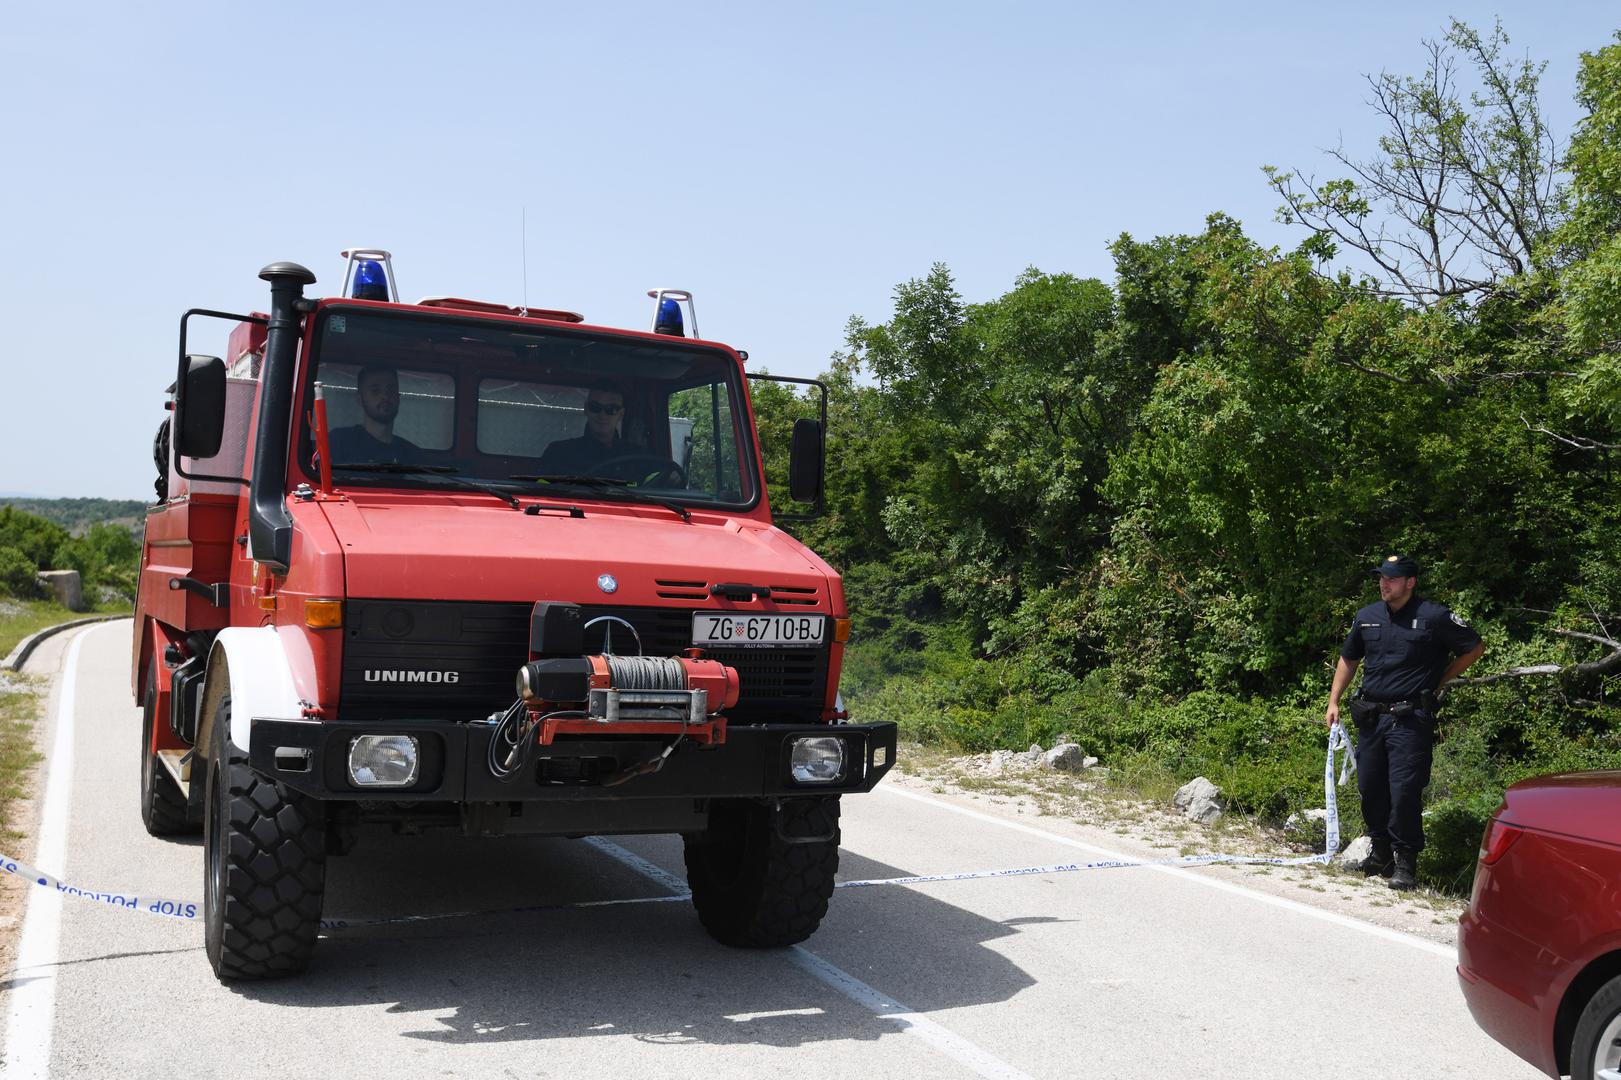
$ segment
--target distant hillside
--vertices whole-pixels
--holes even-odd
[[[147,504],[139,500],[114,500],[98,498],[0,498],[0,506],[9,506],[60,525],[76,536],[81,534],[92,525],[100,523],[121,525],[138,530],[143,519]]]

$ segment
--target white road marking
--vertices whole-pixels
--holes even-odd
[[[5,1046],[5,1074],[7,1080],[48,1077],[54,1023],[58,950],[63,899],[59,894],[30,890],[16,961],[12,974]],[[76,633],[69,648],[61,680],[56,727],[49,762],[36,862],[64,871],[73,773],[77,673],[82,645],[100,626]]]
[[[749,1012],[733,1014],[726,1014],[724,1018],[731,1021],[742,1023],[763,1019],[770,1019],[797,1016],[815,1016],[826,1015],[825,1010],[819,1007],[810,1007],[806,1008],[785,1009],[757,1012]]]
[[[1028,1075],[995,1057],[976,1045],[877,990],[801,946],[795,945],[789,949],[789,960],[803,971],[871,1011],[880,1019],[894,1022],[905,1032],[919,1038],[980,1076],[993,1080],[1034,1080]],[[588,837],[587,842],[602,852],[666,887],[684,894],[688,891],[684,880],[628,850],[601,837]]]
[[[1412,935],[1393,930],[1334,912],[1275,896],[1189,870],[1166,866],[1145,865],[1143,869],[1171,875],[1200,884],[1392,941],[1456,961],[1455,949]],[[1137,861],[1134,857],[1047,831],[955,805],[946,801],[890,785],[881,785],[873,790],[887,795],[915,800],[970,818],[1102,856],[1109,859]]]
[[[689,893],[686,880],[665,870],[656,864],[602,837],[590,836],[585,838],[586,843],[663,886],[679,897],[686,897]]]

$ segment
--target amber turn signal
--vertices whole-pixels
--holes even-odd
[[[343,623],[342,612],[342,601],[334,599],[305,599],[305,617],[307,627],[314,629],[324,629],[341,627]]]
[[[834,620],[834,629],[833,638],[835,642],[844,643],[848,641],[851,633],[851,620],[848,618],[838,618]]]

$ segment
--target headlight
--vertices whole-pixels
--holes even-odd
[[[420,759],[417,738],[405,735],[362,735],[351,740],[348,758],[349,777],[355,785],[369,787],[407,787],[417,780]]]
[[[799,783],[835,783],[843,777],[845,758],[845,740],[835,737],[819,736],[797,737],[793,742],[790,755],[790,773],[793,780]]]

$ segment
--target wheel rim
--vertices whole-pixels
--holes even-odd
[[[143,807],[144,808],[154,785],[155,773],[155,756],[151,750],[152,724],[149,714],[143,724],[142,747],[142,768],[141,772]]]
[[[153,770],[155,763],[151,748],[152,737],[156,711],[156,684],[155,675],[149,674],[143,710],[143,718],[141,756],[141,794],[143,815],[148,811],[150,795],[155,777]]]
[[[1599,1038],[1596,1045],[1593,1066],[1593,1080],[1621,1080],[1621,1012],[1617,1012],[1609,1021]]]
[[[211,772],[208,793],[213,797],[206,818],[205,854],[206,868],[206,895],[207,911],[211,923],[223,909],[225,852],[223,848],[225,832],[221,825],[223,799],[217,796],[221,779],[216,766]]]

